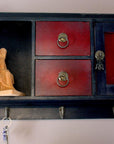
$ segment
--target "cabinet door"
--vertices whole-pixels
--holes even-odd
[[[100,95],[114,95],[114,24],[113,22],[111,23],[97,23],[95,29],[95,47],[96,51],[100,50],[104,52],[105,55],[104,60],[101,61],[104,67],[104,71],[103,69],[101,70],[96,69],[97,89],[97,94]],[[96,62],[97,64],[97,59]]]

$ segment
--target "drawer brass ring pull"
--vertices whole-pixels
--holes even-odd
[[[69,83],[68,73],[63,71],[61,71],[58,75],[57,81],[57,85],[61,87],[66,87]],[[60,82],[64,82],[66,84],[61,84]]]
[[[63,33],[60,33],[58,37],[57,44],[60,48],[66,48],[69,44],[69,42],[67,34]],[[60,42],[65,43],[66,43],[63,47],[60,43]]]

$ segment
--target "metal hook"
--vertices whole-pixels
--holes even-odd
[[[63,119],[64,119],[65,110],[63,106],[61,106],[60,108],[59,106],[59,110],[60,118]]]
[[[5,118],[9,119],[7,118],[9,118],[9,108],[7,107],[5,107]]]
[[[10,126],[12,121],[10,117],[9,116],[9,108],[7,107],[5,107],[5,115],[3,119],[2,118],[2,122],[3,124],[1,125],[4,125],[4,128],[7,124],[8,128]]]

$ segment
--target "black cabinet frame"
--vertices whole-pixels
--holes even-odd
[[[98,91],[100,91],[100,86],[97,87],[96,85],[95,64],[95,60],[94,56],[95,52],[97,49],[96,43],[97,39],[101,39],[101,42],[103,42],[103,38],[102,36],[103,32],[100,31],[100,34],[96,34],[96,31],[107,29],[105,30],[108,31],[107,27],[109,28],[108,24],[114,22],[114,15],[112,14],[68,14],[60,13],[62,14],[56,13],[0,13],[0,22],[2,21],[7,22],[11,21],[12,22],[21,22],[26,21],[31,22],[31,55],[30,59],[31,63],[30,62],[31,71],[29,68],[31,75],[31,92],[30,96],[18,97],[0,97],[0,108],[9,107],[14,109],[19,108],[31,108],[37,108],[37,109],[42,111],[43,110],[39,108],[48,108],[52,109],[48,112],[50,116],[52,114],[51,118],[55,118],[59,119],[56,116],[56,111],[51,114],[51,110],[57,109],[61,106],[64,106],[66,109],[66,117],[64,117],[68,119],[71,118],[113,118],[113,111],[114,99],[114,95],[105,95],[106,90],[101,96],[101,94],[97,95],[97,88],[99,87]],[[92,96],[61,96],[42,96],[40,97],[34,96],[35,86],[35,60],[37,59],[90,59],[92,64]],[[65,56],[36,56],[35,53],[35,22],[37,21],[86,21],[90,22],[90,26],[91,48],[91,56],[76,56],[78,57],[72,56],[67,57]],[[103,79],[102,88],[106,89],[104,87],[105,83],[104,76],[103,75]],[[43,116],[47,119],[48,119],[48,115],[47,117]],[[95,36],[97,37],[95,40]],[[97,79],[98,83],[99,79]],[[42,113],[39,114],[42,115]],[[38,118],[40,117],[39,115]]]

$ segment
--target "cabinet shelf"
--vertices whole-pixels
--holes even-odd
[[[26,96],[22,97],[24,96],[18,96],[20,97],[15,96],[11,97],[12,96],[8,96],[6,97],[0,97],[0,106],[4,105],[4,103],[7,103],[6,107],[8,105],[9,105],[12,106],[17,104],[15,103],[19,103],[21,106],[25,106],[28,102],[30,104],[31,102],[31,105],[36,106],[36,103],[39,103],[40,106],[40,101],[42,106],[43,103],[48,105],[48,102],[50,106],[50,102],[51,103],[55,105],[55,102],[57,102],[56,105],[60,104],[59,103],[59,102],[64,104],[66,105],[68,104],[73,105],[71,104],[77,105],[79,101],[79,103],[83,102],[82,103],[86,102],[84,103],[89,102],[87,103],[91,105],[91,103],[96,102],[96,103],[99,102],[97,103],[101,102],[101,103],[103,102],[108,103],[106,102],[114,104],[114,98],[111,97],[113,96],[103,96],[105,97],[101,96],[67,96],[67,99],[66,96],[60,96],[62,97],[58,96]],[[11,101],[11,105],[10,104]]]

